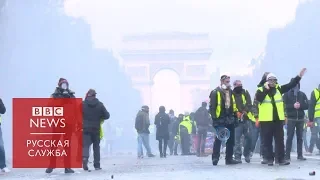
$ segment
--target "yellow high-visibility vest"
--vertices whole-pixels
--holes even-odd
[[[250,120],[254,122],[255,122],[255,119],[252,113],[251,112],[247,112],[247,115]],[[246,103],[246,99],[244,94],[242,92],[242,99],[244,106]]]
[[[178,133],[180,136],[180,126],[184,126],[188,131],[188,134],[191,134],[192,132],[192,125],[191,121],[190,116],[185,116],[184,118],[179,125]]]
[[[269,95],[266,95],[264,100],[261,104],[260,102],[258,107],[259,109],[259,121],[264,121],[262,122],[269,121],[273,121],[273,107],[271,99]],[[278,85],[274,88],[276,88],[276,93],[274,96],[274,102],[275,102],[278,114],[280,120],[285,120],[285,116],[284,105],[283,101],[282,96],[279,90],[279,85]],[[262,86],[257,89],[262,92],[263,90]]]
[[[100,124],[100,139],[102,139],[104,135],[103,128],[102,128],[104,121],[101,121]]]
[[[319,99],[320,94],[318,89],[315,89],[314,92],[315,98],[317,101],[315,107],[314,119],[315,118],[319,118],[320,116],[320,97]]]
[[[216,118],[219,118],[221,115],[221,92],[219,91],[217,91],[217,101],[216,114]],[[236,106],[236,104],[235,99],[233,94],[232,93],[232,97],[233,111],[235,112],[239,111],[238,110]]]

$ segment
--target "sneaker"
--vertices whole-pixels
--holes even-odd
[[[54,168],[47,168],[45,172],[49,174],[50,173],[52,173]]]
[[[274,164],[273,163],[274,161],[272,160],[268,160],[267,163],[268,166],[273,166]]]
[[[268,164],[268,160],[264,158],[261,160],[261,164]]]
[[[229,159],[231,160],[227,160],[225,161],[226,165],[240,164],[242,163],[242,161],[237,159]]]
[[[303,161],[308,160],[306,158],[302,156],[298,156],[297,159],[301,161]]]
[[[242,162],[241,158],[237,157],[234,159],[234,160],[240,163],[242,163]]]
[[[6,166],[5,168],[1,169],[1,172],[5,173],[9,173],[10,172],[10,168],[9,170]]]
[[[95,167],[95,170],[102,170],[102,168],[100,167]]]
[[[65,172],[66,174],[71,173],[75,173],[75,171],[70,168],[65,168]]]
[[[154,157],[156,156],[152,154],[148,154],[148,157]]]
[[[245,157],[245,161],[246,163],[250,163],[250,155]]]
[[[279,165],[283,165],[281,166],[286,165],[290,165],[290,162],[286,160],[280,160],[279,163]]]
[[[217,166],[219,159],[212,159],[212,162],[213,166]]]

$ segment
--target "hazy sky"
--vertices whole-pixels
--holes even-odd
[[[263,51],[266,44],[266,39],[268,31],[272,28],[279,28],[284,26],[294,20],[296,8],[300,2],[303,2],[307,0],[89,0],[66,0],[65,10],[69,15],[77,17],[83,17],[91,25],[92,31],[92,36],[96,47],[108,48],[109,47],[116,49],[120,46],[119,41],[124,34],[147,32],[180,31],[185,32],[206,32],[210,33],[211,41],[214,52],[212,58],[212,63],[211,68],[214,69],[216,64],[221,67],[222,72],[239,72],[248,71],[244,68],[238,69],[239,65],[248,64],[253,57],[257,57]],[[232,68],[226,64],[233,63]]]

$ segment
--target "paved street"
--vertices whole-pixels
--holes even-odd
[[[146,158],[142,160],[138,160],[133,156],[127,156],[117,156],[103,159],[102,164],[103,170],[99,171],[85,172],[80,169],[76,169],[77,173],[70,175],[66,175],[63,173],[63,169],[57,169],[50,175],[45,174],[43,169],[14,169],[10,174],[0,175],[0,179],[10,180],[14,179],[27,180],[79,180],[111,180],[112,178],[116,180],[172,180],[193,180],[197,179],[202,180],[215,180],[219,179],[228,180],[277,180],[284,179],[288,180],[309,179],[320,179],[318,173],[314,176],[309,176],[309,172],[315,170],[315,171],[320,170],[320,158],[314,157],[304,162],[297,161],[294,156],[290,166],[280,166],[276,165],[272,167],[261,165],[259,157],[254,157],[251,164],[244,163],[239,165],[225,166],[222,158],[218,166],[213,167],[211,163],[211,157],[201,158],[193,156],[170,156],[166,159],[154,158]]]

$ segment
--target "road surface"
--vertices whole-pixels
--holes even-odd
[[[63,169],[56,169],[52,174],[48,175],[44,173],[44,169],[14,169],[9,173],[4,175],[0,175],[0,179],[9,180],[95,180],[122,180],[202,180],[216,180],[220,179],[225,180],[291,180],[307,180],[311,179],[313,180],[320,179],[320,174],[316,174],[315,176],[309,176],[309,172],[320,170],[320,158],[313,157],[303,162],[299,161],[298,162],[294,156],[290,166],[277,166],[269,167],[265,165],[261,165],[259,157],[255,156],[250,164],[245,163],[237,165],[227,166],[224,165],[224,161],[222,158],[217,167],[212,166],[211,161],[211,157],[200,158],[193,156],[170,156],[165,159],[161,159],[158,157],[139,160],[134,156],[126,155],[128,156],[116,156],[102,159],[102,164],[103,170],[99,171],[84,172],[82,169],[76,169],[76,174],[64,174]]]

